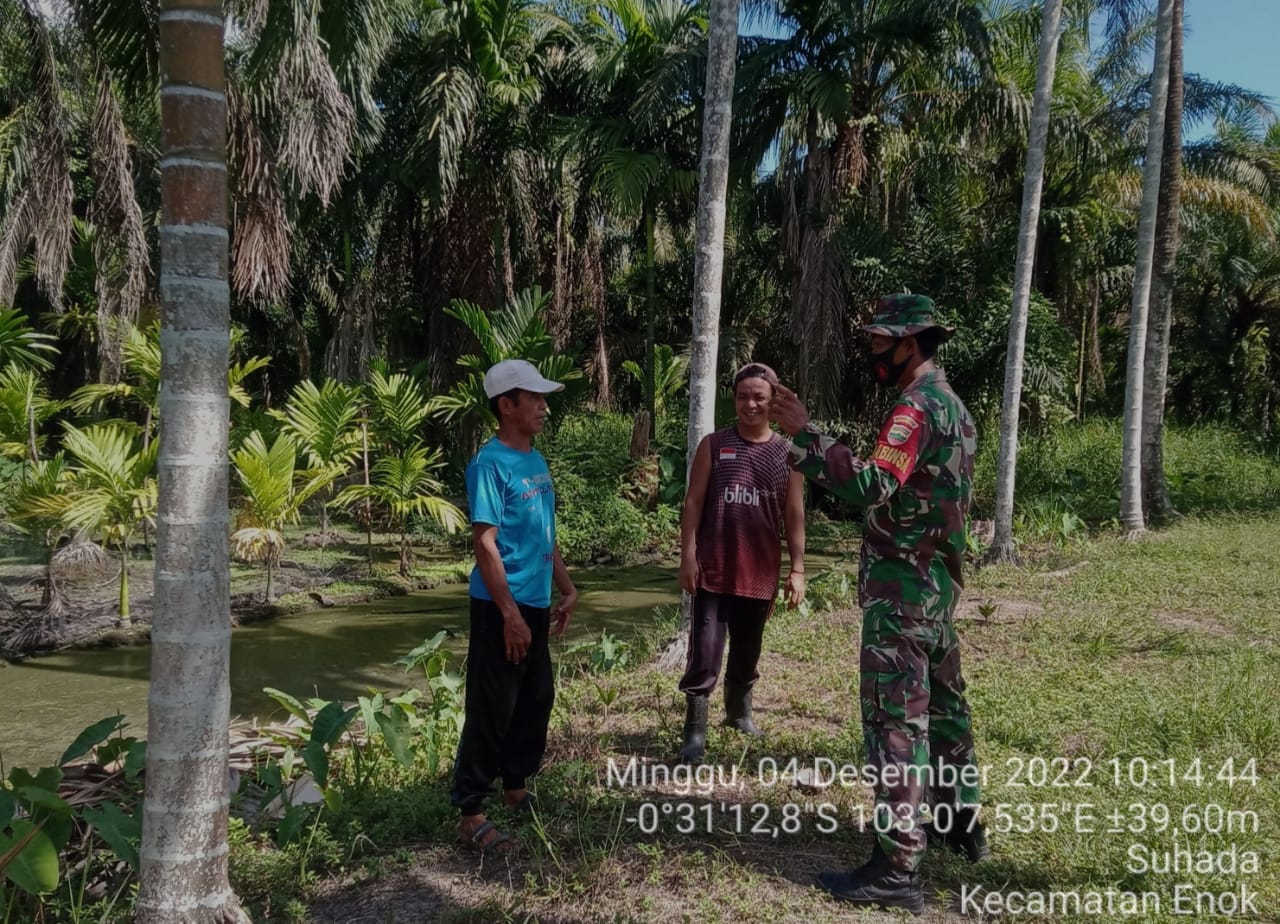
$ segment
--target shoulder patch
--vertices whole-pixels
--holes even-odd
[[[908,442],[923,421],[923,414],[919,409],[907,406],[896,408],[885,430],[885,442],[892,446],[900,446]]]
[[[890,418],[883,427],[870,461],[892,474],[900,484],[905,483],[915,468],[920,448],[921,436],[924,431],[925,415],[923,410],[903,403],[894,408]]]

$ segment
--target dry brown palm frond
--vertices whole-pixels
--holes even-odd
[[[57,550],[52,557],[50,564],[59,575],[66,576],[98,572],[115,565],[115,559],[93,541],[74,541]]]
[[[32,64],[32,82],[36,120],[39,130],[36,148],[36,158],[29,180],[36,202],[32,218],[35,247],[37,282],[56,311],[62,309],[62,286],[69,266],[73,229],[72,218],[73,192],[68,163],[65,115],[61,104],[61,92],[50,39],[42,17],[27,0],[24,5]]]
[[[123,342],[119,333],[135,323],[147,287],[148,249],[141,210],[136,197],[126,130],[113,92],[110,72],[99,60],[94,68],[98,89],[92,124],[94,194],[88,215],[99,231],[93,238],[94,255],[98,270],[96,284],[98,299],[98,347],[102,381],[110,383],[118,380]]]
[[[306,5],[299,5],[295,20],[295,34],[281,60],[279,76],[279,97],[283,130],[279,153],[281,162],[296,179],[303,192],[315,192],[326,206],[342,178],[353,140],[356,117],[353,104],[342,90],[318,36],[316,24]]]
[[[8,205],[7,213],[0,223],[0,306],[11,306],[16,287],[18,265],[34,229],[35,199],[32,189],[28,187],[18,192]]]
[[[228,80],[227,97],[230,126],[229,148],[230,175],[236,191],[233,221],[234,232],[231,244],[232,283],[237,295],[248,298],[263,298],[276,301],[284,299],[289,287],[289,252],[291,229],[278,176],[262,135],[246,102],[233,81]]]
[[[829,413],[836,398],[843,366],[846,328],[843,269],[833,237],[836,219],[832,204],[835,166],[830,143],[816,140],[807,151],[802,165],[792,159],[790,172],[799,173],[804,193],[803,208],[796,201],[796,179],[790,179],[788,186],[788,203],[783,229],[788,259],[793,269],[791,334],[800,351],[798,385],[803,393],[815,400],[820,413]]]
[[[255,44],[259,33],[266,22],[270,0],[235,0],[228,4],[228,12],[241,32],[247,44],[251,45]]]

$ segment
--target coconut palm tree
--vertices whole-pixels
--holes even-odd
[[[69,527],[100,536],[104,547],[116,549],[120,557],[118,613],[122,624],[131,625],[129,591],[130,542],[136,531],[153,523],[157,507],[157,484],[154,477],[159,443],[153,441],[148,448],[135,445],[135,435],[119,423],[81,428],[68,423],[64,427],[63,445],[67,451],[71,490],[62,515]]]
[[[1153,314],[1147,331],[1142,422],[1141,476],[1144,514],[1151,521],[1166,520],[1175,513],[1165,477],[1163,450],[1164,414],[1179,232],[1182,179],[1182,126],[1184,103],[1183,46],[1183,0],[1175,0],[1170,30],[1169,79],[1164,129],[1153,274]]]
[[[231,457],[244,497],[244,503],[235,520],[235,530],[231,535],[232,553],[242,559],[264,563],[266,570],[265,600],[273,601],[273,576],[285,546],[284,527],[299,522],[302,506],[312,497],[329,486],[345,469],[345,463],[303,470],[297,469],[298,445],[293,436],[282,432],[269,447],[261,432],[254,430]]]
[[[1154,250],[1169,76],[1170,49],[1175,0],[1160,0],[1157,18],[1155,59],[1152,71],[1147,143],[1143,174],[1142,197],[1137,234],[1137,253],[1129,325],[1129,342],[1123,422],[1120,515],[1123,526],[1133,535],[1145,531],[1141,487],[1141,441],[1147,323]]]
[[[1025,344],[1042,186],[1047,147],[1050,109],[1063,0],[1045,0],[1042,16],[1039,58],[1027,151],[1012,306],[1010,315],[1001,422],[994,538],[987,556],[994,561],[1012,560],[1015,556],[1012,530],[1018,430]]]
[[[430,450],[420,444],[408,447],[404,452],[384,455],[372,466],[372,484],[349,486],[338,495],[337,504],[346,505],[371,500],[387,509],[393,527],[401,535],[399,569],[400,576],[410,577],[414,561],[409,531],[412,516],[427,516],[452,533],[466,525],[466,518],[459,509],[439,496],[444,489],[433,473],[443,464],[438,450]]]

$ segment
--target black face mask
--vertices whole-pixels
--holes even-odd
[[[893,345],[880,352],[872,354],[872,370],[879,384],[891,387],[897,384],[911,359],[910,353],[903,361],[895,362],[891,359],[901,342],[896,340]]]

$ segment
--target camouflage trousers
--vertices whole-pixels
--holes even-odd
[[[860,663],[860,698],[867,761],[876,771],[875,833],[881,848],[895,867],[909,871],[917,868],[925,853],[926,835],[920,824],[935,816],[940,827],[951,820],[942,816],[959,805],[978,805],[978,777],[965,684],[961,673],[959,643],[952,618],[959,593],[953,581],[943,578],[937,595],[927,593],[922,605],[875,598],[864,599]]]

